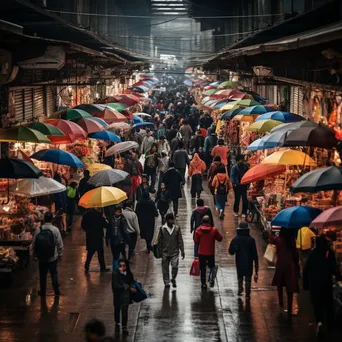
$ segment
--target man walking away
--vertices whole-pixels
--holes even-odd
[[[183,180],[183,185],[185,182],[185,175],[186,167],[189,166],[190,162],[189,157],[187,152],[184,148],[184,143],[182,142],[179,143],[179,148],[178,150],[174,152],[173,158],[173,162],[175,166],[175,168],[179,171],[182,176]]]
[[[209,283],[210,287],[214,287],[215,275],[215,241],[221,242],[223,238],[219,231],[212,225],[209,216],[204,216],[201,225],[196,229],[194,239],[195,244],[199,245],[198,251],[198,255],[200,264],[201,276],[202,289],[207,289],[206,278],[206,266],[208,266],[210,270],[209,279]]]
[[[85,170],[83,174],[83,178],[80,181],[79,186],[78,188],[80,197],[82,197],[85,193],[91,189],[91,187],[88,183],[88,182],[90,178],[90,174],[89,170]]]
[[[133,203],[130,199],[126,203],[124,211],[123,209],[123,214],[126,219],[127,222],[129,239],[128,246],[129,247],[128,254],[128,260],[130,260],[134,254],[135,246],[136,248],[137,237],[140,233],[138,218],[136,214],[133,209]]]
[[[39,230],[36,230],[32,240],[32,249],[36,258],[38,259],[39,263],[40,287],[39,296],[46,297],[46,284],[48,271],[50,273],[55,296],[59,296],[60,295],[58,279],[57,263],[61,260],[63,249],[63,241],[59,229],[52,225],[53,214],[50,212],[46,212],[44,216],[44,223]]]
[[[89,209],[85,214],[82,219],[81,225],[82,229],[86,232],[86,242],[87,256],[84,268],[85,268],[85,273],[89,273],[89,267],[93,256],[97,251],[101,272],[107,272],[110,270],[106,266],[104,256],[104,233],[103,229],[108,227],[108,224],[105,218],[104,218],[100,209]]]
[[[169,268],[171,263],[172,273],[172,277],[171,282],[174,288],[177,288],[176,282],[176,278],[178,273],[179,257],[179,250],[183,259],[185,258],[184,245],[181,231],[180,227],[174,224],[175,218],[173,214],[170,213],[166,215],[166,224],[161,227],[159,232],[158,241],[159,246],[161,246],[162,254],[162,266],[163,278],[166,289],[170,287],[170,277]]]
[[[245,291],[246,299],[250,299],[251,287],[251,280],[253,273],[253,261],[255,266],[255,274],[254,279],[256,283],[258,276],[258,256],[257,252],[256,245],[254,238],[250,236],[250,231],[247,223],[242,221],[237,229],[237,235],[231,242],[229,249],[229,254],[236,255],[236,265],[238,280],[238,295],[241,296],[243,291],[243,279],[245,279]]]
[[[71,182],[71,183],[67,188],[67,202],[66,200],[67,208],[67,223],[68,231],[72,231],[71,230],[73,223],[73,217],[75,212],[76,206],[77,201],[78,203],[77,183],[75,182]]]

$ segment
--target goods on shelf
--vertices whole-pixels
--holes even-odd
[[[0,247],[0,268],[12,268],[19,260],[19,259],[16,255],[15,251],[11,248],[8,248]]]

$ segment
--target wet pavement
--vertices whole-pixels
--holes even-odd
[[[307,293],[301,293],[296,302],[297,315],[289,320],[283,310],[278,307],[276,291],[270,285],[274,271],[268,268],[262,257],[265,245],[259,230],[253,227],[252,234],[257,240],[260,263],[259,280],[257,284],[253,283],[251,302],[237,296],[237,283],[234,260],[227,252],[229,244],[234,235],[238,221],[234,218],[231,207],[227,207],[225,220],[221,222],[215,217],[216,226],[223,234],[223,241],[216,245],[216,262],[219,266],[216,284],[213,289],[201,290],[199,277],[190,277],[189,272],[193,257],[193,243],[189,228],[190,216],[196,202],[189,196],[189,182],[184,189],[185,197],[180,200],[179,216],[177,223],[182,229],[185,246],[185,260],[180,260],[177,289],[164,289],[161,271],[161,262],[146,253],[144,241],[139,241],[131,267],[136,279],[143,283],[145,289],[149,294],[149,298],[140,304],[131,305],[129,311],[129,325],[130,335],[124,341],[173,341],[177,342],[210,341],[315,341],[315,327],[311,307]],[[86,255],[84,234],[77,220],[72,235],[65,239],[65,249],[63,259],[59,267],[59,276],[62,295],[59,299],[55,299],[52,290],[43,302],[37,295],[39,281],[36,262],[32,261],[28,269],[18,272],[11,289],[0,289],[0,342],[28,341],[46,342],[83,341],[83,326],[88,319],[96,317],[105,321],[109,335],[113,334],[114,326],[111,281],[111,273],[101,274],[95,255],[92,263],[90,273],[86,276],[83,268]],[[201,197],[213,208],[211,196],[206,190]],[[329,341],[340,341],[342,332],[327,336]],[[111,259],[110,250],[106,248],[106,259],[109,266]],[[117,335],[115,339],[121,341],[121,336]]]

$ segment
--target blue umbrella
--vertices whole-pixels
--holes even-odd
[[[227,111],[223,113],[222,117],[221,115],[221,120],[230,120],[235,116],[239,114],[242,110],[242,108],[240,107],[236,108],[235,108]]]
[[[319,215],[322,213],[322,210],[316,208],[305,206],[294,206],[296,207],[291,207],[283,210],[278,213],[271,223],[274,226],[278,226],[290,229],[299,229],[305,226],[309,226],[312,221]]]
[[[271,119],[279,121],[286,123],[302,121],[305,120],[302,116],[295,114],[287,112],[277,111],[273,111],[271,112],[270,112],[260,115],[255,121]]]
[[[278,147],[282,147],[284,144],[285,139],[288,133],[286,132],[278,131],[280,132],[275,132],[269,135],[267,135],[261,138],[256,140],[251,144],[248,146],[247,150],[255,151],[258,150],[272,149]]]
[[[133,123],[136,124],[145,122],[143,120],[143,119],[138,116],[135,115],[133,119]]]
[[[104,130],[103,131],[92,133],[88,135],[89,138],[101,140],[115,142],[121,142],[121,138],[117,135],[111,132]]]
[[[247,150],[252,151],[260,150],[264,150],[265,149],[264,147],[265,137],[261,138],[260,138],[256,140],[251,144],[247,147]]]
[[[103,126],[104,127],[108,126],[108,125],[105,121],[101,119],[96,117],[91,117],[93,118],[89,118],[89,120],[92,120],[97,122]]]
[[[214,109],[219,109],[221,108],[228,103],[232,101],[226,100],[219,102],[214,106]]]
[[[186,86],[191,87],[192,87],[193,83],[193,82],[189,80],[186,80],[183,82]]]
[[[220,82],[215,82],[211,83],[208,85],[213,86],[217,88],[219,86]]]
[[[74,155],[74,154],[57,149],[43,149],[31,155],[31,158],[38,160],[43,161],[49,162],[57,164],[70,166],[76,168],[83,168],[84,166],[80,159]]]
[[[148,125],[150,129],[154,129],[154,124],[150,122],[141,122],[143,123],[138,123],[133,125],[132,129],[133,129],[146,126],[147,127]]]
[[[253,106],[250,106],[243,109],[239,114],[249,115],[256,114],[260,114],[258,115],[264,114],[269,112],[274,111],[273,108],[264,106],[262,105],[257,105]],[[243,101],[242,99],[241,101]]]

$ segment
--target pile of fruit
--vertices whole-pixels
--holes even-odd
[[[19,259],[16,255],[15,251],[11,248],[8,248],[0,247],[0,268],[10,268],[14,266],[19,260]]]

